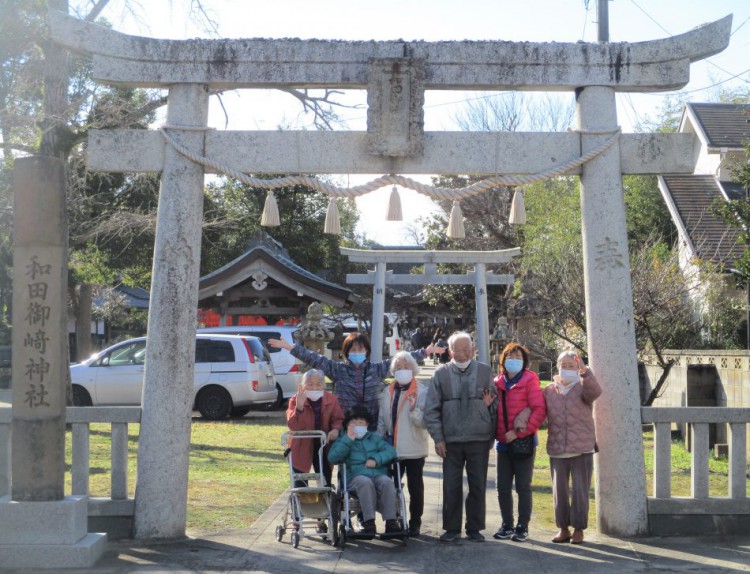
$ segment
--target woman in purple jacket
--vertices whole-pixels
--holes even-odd
[[[271,339],[267,342],[271,347],[289,349],[292,355],[313,368],[321,370],[334,383],[334,392],[344,413],[353,406],[363,405],[370,413],[372,421],[369,430],[376,431],[381,395],[383,388],[383,380],[390,372],[390,359],[377,362],[370,362],[371,345],[367,336],[361,333],[350,333],[345,339],[342,346],[342,353],[346,359],[340,362],[332,360],[307,349],[301,345],[292,345],[282,340]],[[425,355],[432,353],[443,353],[445,349],[433,346],[417,350],[410,353],[417,360],[424,359]]]
[[[593,455],[597,450],[593,414],[593,403],[601,394],[601,388],[593,374],[584,364],[574,351],[563,351],[557,359],[558,375],[554,376],[553,383],[546,387],[543,392],[547,410],[548,424],[547,450],[550,460],[555,518],[559,531],[551,542],[581,544],[584,540],[584,531],[588,526],[589,503],[589,491],[593,469]],[[571,525],[574,530],[570,533]]]

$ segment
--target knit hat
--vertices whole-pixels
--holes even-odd
[[[345,415],[343,422],[343,428],[346,429],[348,425],[351,420],[357,418],[361,418],[367,420],[368,426],[372,424],[373,418],[371,414],[364,405],[354,405],[348,409]]]

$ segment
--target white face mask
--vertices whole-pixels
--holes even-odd
[[[324,395],[324,391],[318,390],[311,390],[306,392],[307,397],[311,401],[316,401],[320,400],[323,396]]]
[[[470,364],[471,360],[462,362],[458,362],[454,360],[451,361],[461,370],[463,370],[467,369]]]
[[[569,370],[561,369],[560,373],[560,377],[563,382],[567,385],[574,384],[580,381],[580,377],[577,371],[573,370]]]
[[[555,380],[555,384],[562,395],[566,395],[570,391],[580,382],[580,377],[576,371],[564,370],[560,370],[559,380]]]
[[[409,369],[399,369],[394,372],[395,379],[400,385],[404,386],[410,384],[413,378],[413,372]]]
[[[368,431],[367,426],[354,426],[354,431],[356,439],[362,439],[366,435]]]

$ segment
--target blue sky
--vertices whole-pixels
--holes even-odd
[[[237,38],[243,37],[344,39],[353,40],[475,40],[595,42],[597,37],[596,0],[404,0],[323,0],[316,2],[303,0],[203,0],[217,27],[212,37]],[[701,24],[717,20],[730,13],[734,14],[733,31],[729,47],[722,53],[691,65],[691,81],[685,88],[693,101],[709,101],[720,88],[747,87],[750,74],[750,0],[614,0],[609,2],[610,40],[632,42],[651,40],[683,33]],[[229,118],[217,103],[212,106],[209,123],[220,129],[268,129],[309,127],[310,119],[292,97],[262,92],[250,93],[246,91],[226,94],[223,99]],[[130,34],[175,39],[212,36],[199,28],[187,16],[188,0],[127,2],[133,11],[125,10],[125,0],[113,0],[102,14],[119,31]],[[380,222],[377,217],[365,217],[361,229],[370,237],[387,244],[412,242],[405,230],[415,217],[431,209],[430,201],[413,192],[402,192],[406,222]],[[470,99],[483,96],[474,92],[430,92],[426,100],[425,123],[427,130],[456,130],[454,118]],[[618,118],[625,131],[632,131],[635,124],[649,117],[655,118],[667,93],[618,95]],[[380,190],[357,200],[363,213],[384,213],[389,190]],[[347,129],[365,129],[366,109],[346,111]],[[338,181],[356,184],[366,179],[343,174]],[[349,96],[351,102],[364,103],[364,95],[355,93]]]

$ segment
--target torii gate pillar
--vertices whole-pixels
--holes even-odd
[[[603,388],[602,396],[596,401],[594,411],[599,454],[595,457],[596,479],[595,487],[598,528],[603,533],[620,536],[645,535],[648,530],[645,472],[643,454],[632,296],[620,159],[619,143],[615,143],[611,148],[584,166],[581,177],[581,204],[588,348],[591,366]],[[611,87],[585,87],[577,93],[578,119],[582,133],[582,154],[590,151],[617,129],[615,93]]]
[[[201,243],[204,176],[202,166],[167,148],[161,182],[154,251],[143,401],[136,490],[135,534],[137,538],[177,538],[185,535],[189,453],[194,385],[195,335]],[[169,87],[167,123],[175,128],[181,144],[198,153],[203,153],[204,133],[208,116],[208,86],[197,84],[177,84]]]

